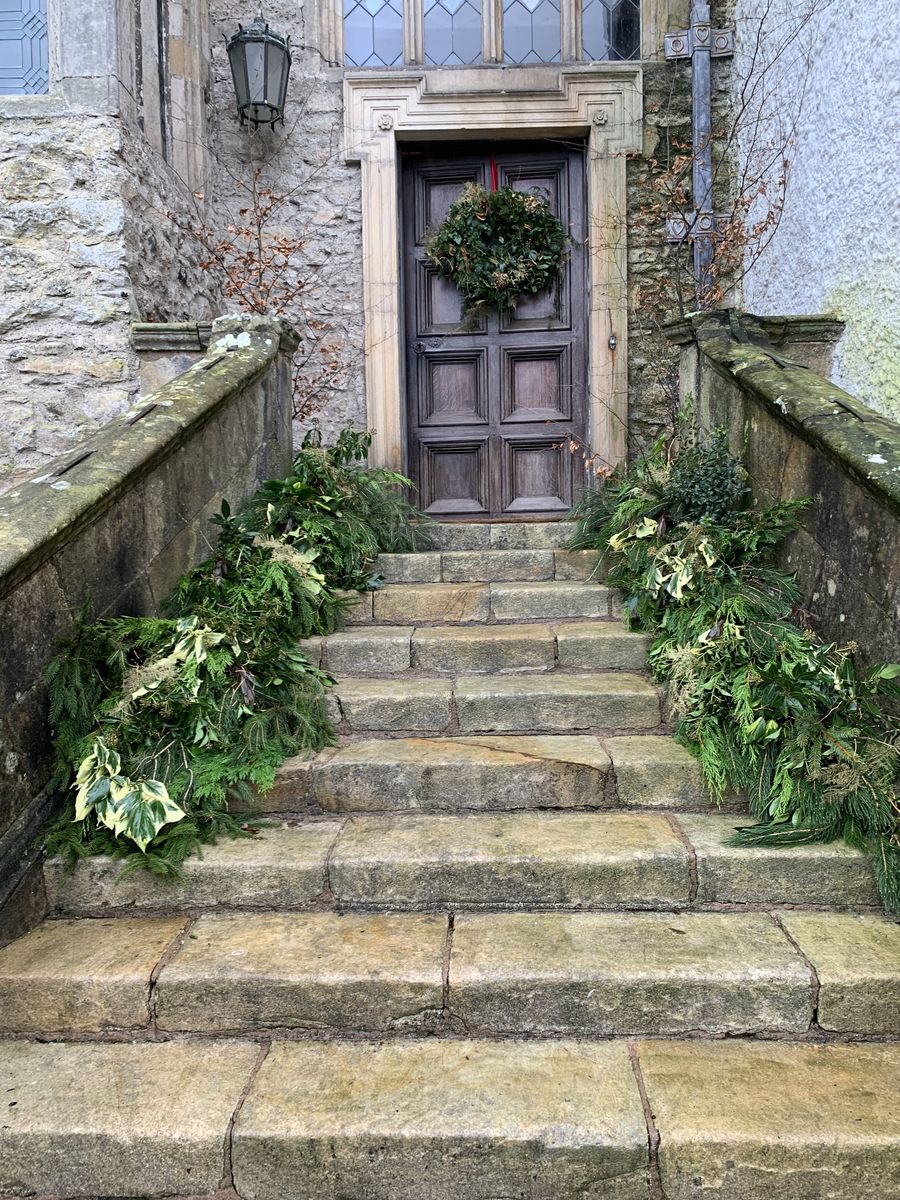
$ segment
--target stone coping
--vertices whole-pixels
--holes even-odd
[[[220,317],[211,325],[211,340],[204,357],[183,374],[147,396],[136,399],[129,410],[42,468],[41,472],[0,497],[0,597],[4,596],[53,554],[112,505],[121,494],[189,440],[234,393],[261,377],[280,351],[291,354],[300,340],[293,328],[277,319],[242,315]],[[186,329],[190,326],[164,326],[165,330]]]
[[[900,426],[809,369],[785,359],[775,350],[767,333],[765,320],[733,309],[693,314],[668,329],[671,340],[684,345],[688,327],[698,347],[714,369],[764,406],[766,410],[829,457],[894,513],[900,516]]]

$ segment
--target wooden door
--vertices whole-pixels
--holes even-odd
[[[418,505],[434,517],[544,517],[564,515],[584,477],[583,459],[568,450],[566,434],[585,435],[587,398],[585,216],[583,150],[548,143],[540,146],[507,142],[466,148],[457,154],[409,147],[403,154],[404,271],[407,422],[407,470],[418,487]],[[463,321],[460,292],[426,261],[424,246],[428,229],[439,224],[467,181],[476,180],[490,188],[492,157],[500,183],[544,197],[572,235],[567,264],[554,286],[535,296],[521,299],[513,312],[486,312],[470,327]]]

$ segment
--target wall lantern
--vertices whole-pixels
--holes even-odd
[[[284,124],[284,110],[291,60],[290,40],[272,32],[260,13],[248,27],[242,27],[227,41],[226,48],[230,62],[241,124],[247,121],[256,129],[263,124],[275,125],[279,120]]]

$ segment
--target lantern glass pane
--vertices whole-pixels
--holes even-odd
[[[246,40],[242,46],[246,59],[247,78],[249,87],[249,99],[251,103],[259,103],[265,101],[265,45],[259,42]]]

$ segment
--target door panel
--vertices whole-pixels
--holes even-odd
[[[419,503],[427,512],[444,517],[561,515],[570,507],[576,484],[584,478],[581,458],[566,451],[566,434],[584,436],[587,409],[585,322],[586,277],[583,155],[581,149],[503,143],[436,155],[413,149],[404,152],[403,188],[408,469],[419,489]],[[476,180],[489,187],[492,156],[501,182],[545,198],[572,234],[567,264],[554,285],[536,296],[523,298],[509,314],[482,313],[474,323],[464,320],[460,292],[425,261],[424,245],[428,230],[441,221],[467,182]]]

